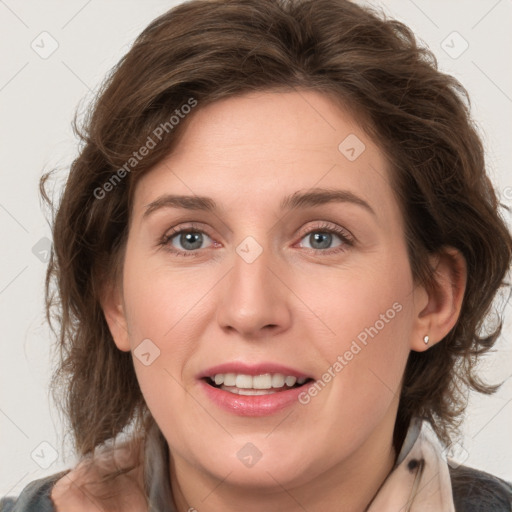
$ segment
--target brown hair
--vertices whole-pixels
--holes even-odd
[[[53,388],[70,422],[78,455],[84,456],[131,425],[141,434],[151,421],[135,375],[131,354],[116,349],[99,304],[100,285],[122,269],[122,258],[130,217],[131,200],[138,178],[171,152],[187,124],[187,118],[170,127],[170,118],[184,105],[197,101],[196,110],[218,100],[257,90],[313,90],[330,95],[358,113],[357,118],[390,160],[395,191],[404,215],[411,268],[415,281],[433,285],[428,256],[448,245],[459,249],[465,257],[469,277],[458,322],[444,340],[425,352],[410,354],[404,377],[395,430],[395,446],[398,450],[411,416],[427,417],[442,440],[448,442],[466,405],[463,393],[469,388],[488,393],[496,389],[481,382],[475,374],[476,358],[490,349],[501,331],[501,322],[487,333],[483,331],[485,317],[491,310],[492,302],[510,267],[512,239],[500,214],[498,200],[485,171],[482,143],[471,120],[466,90],[452,77],[438,71],[434,54],[418,45],[409,27],[345,0],[194,0],[180,5],[151,22],[108,76],[80,132],[83,145],[73,165],[53,223],[53,251],[47,273],[48,317],[55,311],[62,359],[53,379]],[[148,155],[126,168],[126,164],[159,126],[168,126]]]

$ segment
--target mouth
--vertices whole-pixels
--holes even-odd
[[[231,414],[239,416],[270,416],[290,407],[301,407],[300,396],[305,392],[307,387],[314,384],[315,379],[299,370],[271,361],[254,362],[232,361],[215,366],[205,370],[197,375],[201,390],[205,397],[215,406]]]
[[[218,373],[205,377],[202,379],[210,386],[236,395],[251,396],[269,395],[283,392],[302,387],[313,381],[313,379],[308,377],[302,376],[287,375],[280,373],[267,373],[256,375],[229,373]]]

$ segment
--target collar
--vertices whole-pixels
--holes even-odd
[[[414,417],[409,427],[395,466],[384,482],[368,508],[368,512],[455,512],[448,464],[443,454],[443,447],[427,421]]]

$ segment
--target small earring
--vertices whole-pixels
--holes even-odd
[[[429,336],[427,335],[425,335],[423,339],[424,343],[427,344],[429,343]]]

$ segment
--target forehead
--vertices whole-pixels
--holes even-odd
[[[364,131],[353,116],[339,106],[327,95],[312,91],[258,92],[219,101],[202,108],[200,104],[188,122],[176,149],[138,181],[135,193],[134,210],[135,216],[143,214],[146,206],[163,193],[214,197],[218,208],[229,207],[248,214],[264,205],[277,209],[283,204],[283,197],[312,188],[342,189],[355,194],[371,204],[377,212],[388,215],[396,213],[397,205],[390,182],[388,164],[383,153]]]

